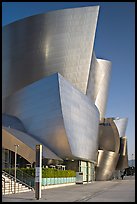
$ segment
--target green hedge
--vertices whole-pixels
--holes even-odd
[[[52,178],[56,177],[54,178],[65,177],[74,177],[76,176],[76,172],[72,170],[61,170],[49,168],[42,168],[42,178]],[[32,176],[35,177],[35,168],[18,168],[25,173],[27,173],[27,174]],[[14,171],[14,169],[11,169],[11,171]]]
[[[42,177],[45,178],[52,178],[56,177],[54,178],[65,177],[75,177],[76,176],[76,172],[71,170],[64,170],[50,169],[51,168],[44,169],[43,167],[42,172]]]

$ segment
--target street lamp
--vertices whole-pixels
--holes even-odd
[[[14,145],[15,147],[15,173],[14,174],[15,178],[14,183],[14,193],[16,193],[16,168],[17,154],[17,148],[20,146],[16,144]]]

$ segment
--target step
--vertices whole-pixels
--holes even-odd
[[[4,184],[2,181],[2,193],[3,195],[6,194],[13,194],[14,192],[15,182],[6,176],[5,175],[3,176],[2,174],[2,176],[5,180],[5,193],[4,192]],[[16,182],[16,193],[27,192],[32,190],[23,184]]]
[[[20,191],[16,190],[16,193],[28,192],[32,190],[30,189],[21,189],[19,190]],[[4,190],[2,190],[2,193],[3,195],[6,194],[14,194],[14,191],[5,190],[5,192],[4,194]]]

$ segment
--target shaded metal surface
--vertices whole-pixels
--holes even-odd
[[[66,158],[75,158],[73,157],[94,161],[97,159],[98,135],[99,114],[98,110],[88,97],[76,89],[59,74],[54,74],[51,76],[47,77],[32,84],[22,89],[11,96],[8,97],[6,103],[6,113],[18,117],[22,121],[27,132],[31,134],[44,145],[48,147],[60,157],[64,159]]]
[[[120,156],[116,167],[116,170],[122,170],[126,168],[128,168],[128,160],[127,145],[127,138],[125,137],[121,137],[120,140],[120,148],[119,152]]]
[[[119,135],[120,137],[124,137],[125,135],[127,125],[128,121],[128,118],[122,118],[116,117],[118,118],[114,118],[113,120],[116,125],[117,129],[118,129]]]
[[[2,85],[3,103],[5,97],[11,95],[16,91],[44,77],[52,74],[58,72],[73,84],[73,85],[84,93],[86,93],[88,78],[89,74],[91,57],[93,48],[96,27],[99,9],[99,6],[93,6],[91,7],[84,7],[60,10],[50,12],[29,17],[10,24],[3,27],[2,32]],[[3,104],[3,111],[5,107],[5,104]]]
[[[109,87],[111,74],[111,62],[107,60],[99,59],[97,59],[94,52],[93,53],[90,68],[90,72],[88,81],[87,92],[87,96],[91,98],[95,103],[95,104],[99,110],[100,114],[100,119],[103,118],[104,118],[106,109],[107,102],[108,96]]]
[[[125,156],[127,153],[127,138],[125,137],[121,137],[120,140],[120,150],[119,151],[120,155]]]
[[[36,144],[39,144],[39,141],[34,138],[28,134],[12,128],[2,127],[2,147],[6,149],[8,149],[14,152],[15,152],[15,144],[17,144],[19,145],[18,150],[18,154],[22,156],[24,158],[31,163],[35,162],[35,148]],[[61,161],[62,159],[58,157],[58,156],[45,146],[43,146],[43,157],[45,158],[59,160]]]
[[[118,153],[119,153],[120,144],[120,140],[118,131],[116,126],[115,123],[114,123],[112,118],[106,118],[102,120],[101,121],[99,127],[99,145],[98,149],[102,150],[111,151]]]
[[[26,132],[26,131],[23,124],[17,117],[5,114],[2,114],[2,125],[5,127],[11,128],[22,131],[22,132]]]
[[[119,156],[119,154],[111,151],[98,150],[98,161],[96,169],[96,179],[97,181],[102,180],[102,181],[105,180],[110,180],[115,170]]]
[[[125,156],[121,155],[120,155],[116,168],[116,170],[123,170],[129,167],[128,162],[128,155],[126,154]]]

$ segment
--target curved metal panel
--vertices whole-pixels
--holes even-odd
[[[120,152],[119,150],[120,155],[125,156],[127,153],[127,138],[125,137],[121,137],[120,140]]]
[[[125,156],[121,155],[120,155],[116,168],[116,170],[123,170],[129,167],[128,162],[128,155],[126,154]]]
[[[119,154],[111,151],[98,150],[98,161],[96,169],[96,180],[110,180],[115,170],[119,156]]]
[[[28,133],[32,134],[35,138],[48,147],[60,157],[64,159],[66,158],[75,158],[73,157],[83,158],[91,160],[95,160],[97,156],[98,131],[99,117],[99,113],[95,105],[91,103],[87,96],[77,90],[59,74],[54,74],[54,75],[47,77],[36,82],[22,89],[11,96],[7,98],[6,109],[7,113],[15,116],[19,118],[23,123]]]
[[[120,155],[116,168],[116,170],[122,170],[126,168],[128,168],[128,161],[127,146],[127,138],[125,137],[121,137],[120,140],[120,150],[119,151]]]
[[[96,161],[97,159],[98,142],[99,114],[98,110],[95,105],[87,96],[80,92],[72,86],[71,86],[69,82],[65,80],[61,75],[59,79],[61,101],[63,118],[66,132],[73,156],[78,157],[85,160]]]
[[[95,53],[93,53],[90,67],[90,71],[88,83],[87,90],[87,96],[91,98],[95,103],[95,104],[99,110],[100,114],[100,119],[104,117],[106,109],[107,100],[108,96],[108,92],[110,80],[111,72],[111,62],[107,60],[99,59],[96,58]]]
[[[15,146],[13,145],[17,144],[19,145],[18,152],[18,154],[22,156],[24,158],[31,163],[35,162],[35,149],[36,145],[40,143],[40,142],[28,134],[12,128],[3,127],[2,130],[2,147],[3,147],[12,151],[15,152]],[[62,159],[60,158],[54,153],[45,146],[43,144],[43,149],[42,156],[45,158],[51,159],[58,160],[62,161]]]
[[[58,74],[54,74],[54,75],[47,77],[27,86],[13,94],[6,99],[6,113],[15,116],[21,120],[28,134],[30,134],[37,139],[44,145],[46,146],[54,152],[60,157],[67,157],[71,155],[71,151],[68,142],[65,131],[61,109],[58,80]]]
[[[19,130],[23,132],[27,132],[26,131],[23,124],[17,117],[5,114],[2,114],[2,124],[3,126]]]
[[[94,42],[95,33],[99,9],[99,6],[93,6],[91,7],[83,7],[53,11],[45,14],[41,14],[29,17],[11,24],[4,26],[2,34],[2,66],[3,70],[2,72],[3,76],[2,77],[3,99],[18,90],[46,76],[58,72],[73,84],[73,85],[84,93],[86,93],[88,77],[89,75],[90,63]],[[3,104],[3,108],[5,108],[5,104]]]
[[[101,150],[112,151],[118,153],[119,153],[120,144],[120,140],[118,131],[116,126],[115,123],[114,123],[112,118],[107,118],[103,119],[100,123],[99,128],[99,149]]]
[[[124,137],[125,135],[127,125],[128,121],[128,118],[117,118],[119,117],[113,119],[115,124],[116,124],[117,130],[118,128],[119,135],[120,137]]]

